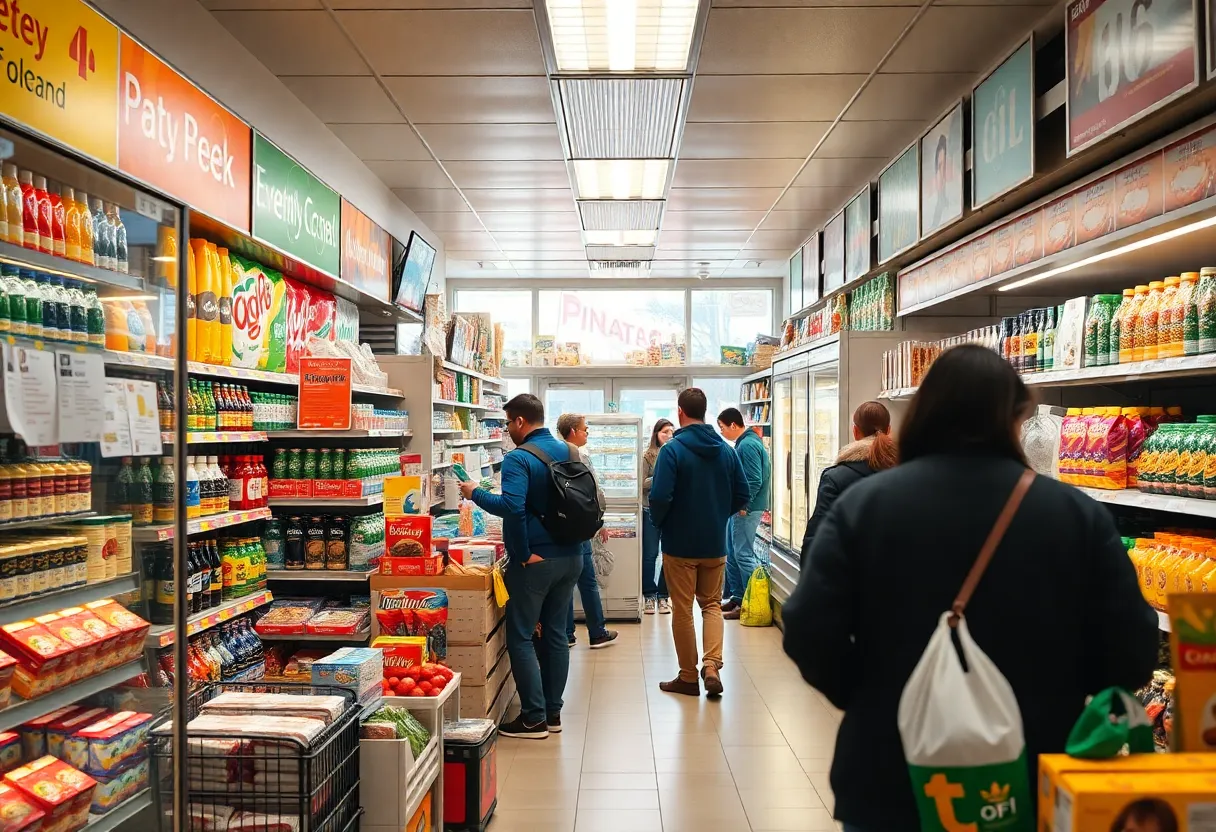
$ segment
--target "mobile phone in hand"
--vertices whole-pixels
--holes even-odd
[[[469,482],[470,478],[465,469],[461,463],[454,463],[452,467],[454,475],[462,482]]]

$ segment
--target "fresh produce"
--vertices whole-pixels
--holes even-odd
[[[397,739],[408,739],[413,753],[415,757],[419,756],[429,741],[430,737],[429,731],[406,709],[389,706],[384,706],[371,715],[366,722],[388,723],[394,726]]]
[[[451,669],[441,664],[428,662],[406,668],[397,675],[382,679],[382,690],[385,696],[436,696],[444,690],[455,674]]]

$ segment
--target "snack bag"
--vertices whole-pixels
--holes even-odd
[[[1087,456],[1091,466],[1087,483],[1092,487],[1111,490],[1121,490],[1127,486],[1127,457],[1128,437],[1127,422],[1118,407],[1102,408],[1090,418],[1087,433]]]
[[[283,293],[282,277],[275,271],[231,253],[229,257],[232,271],[232,366],[253,369],[265,369],[269,362],[268,351],[273,308],[277,297]]]
[[[378,635],[427,637],[433,659],[441,660],[447,656],[447,626],[449,605],[447,593],[441,589],[383,589],[379,594],[375,611],[378,628]]]
[[[359,337],[359,313],[358,308],[354,303],[336,296],[335,301],[336,306],[335,333],[335,340],[358,343]]]
[[[300,357],[305,354],[308,337],[310,297],[308,287],[288,278],[284,278],[284,293],[281,313],[283,317],[282,363],[279,365],[279,354],[272,348],[272,355],[275,366],[265,368],[298,375]],[[277,338],[279,330],[275,325],[271,330]]]
[[[337,319],[337,305],[335,296],[328,292],[311,287],[305,287],[308,298],[308,309],[306,335],[334,342]]]

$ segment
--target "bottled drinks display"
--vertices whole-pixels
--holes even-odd
[[[1103,366],[1211,353],[1216,351],[1216,268],[1206,267],[1197,272],[1188,272],[1124,289],[1121,294],[1096,295],[1089,299],[1085,320],[1084,366]]]
[[[358,430],[381,431],[403,431],[408,430],[408,411],[375,407],[371,404],[355,403],[352,406],[352,428]]]
[[[186,425],[189,432],[210,431],[240,431],[255,430],[254,406],[248,390],[244,385],[202,381],[191,379],[188,388]]]
[[[260,539],[253,537],[191,539],[188,545],[188,573],[186,577],[189,614],[198,614],[227,603],[266,589],[266,554]],[[173,622],[174,587],[177,579],[171,548],[168,544],[158,544],[144,549],[145,576],[150,602],[150,617],[153,623],[169,624]]]
[[[295,430],[297,423],[297,397],[292,395],[271,393],[251,392],[249,396],[252,406],[252,430],[274,431]]]
[[[275,544],[282,540],[269,568],[311,571],[334,570],[350,570],[360,571],[370,569],[371,552],[383,553],[383,514],[372,514],[359,517],[339,515],[293,515],[267,522],[263,534],[263,540],[268,534]],[[378,549],[376,538],[379,529]]]
[[[285,449],[281,448],[274,451],[271,464],[271,480],[365,480],[380,481],[385,477],[399,472],[399,451],[390,448],[356,449]]]
[[[894,313],[894,291],[893,282],[886,272],[863,284],[853,291],[849,301],[851,312],[851,328],[855,331],[887,331],[893,329]]]
[[[269,496],[269,473],[260,455],[256,454],[220,456],[220,467],[228,481],[228,496],[225,511],[243,511],[267,507]]]
[[[187,652],[187,673],[192,685],[201,685],[205,683],[255,681],[263,678],[265,670],[265,657],[263,644],[253,629],[251,617],[242,616],[189,637]],[[157,683],[163,687],[172,686],[174,674],[173,652],[170,648],[159,651],[157,659]]]
[[[1019,315],[1002,319],[997,332],[997,350],[1020,373],[1036,373],[1054,369],[1055,342],[1060,312],[1057,306],[1027,310]]]
[[[94,287],[79,280],[47,274],[33,269],[4,264],[0,266],[0,332],[37,339],[98,346],[106,346],[105,311]]]

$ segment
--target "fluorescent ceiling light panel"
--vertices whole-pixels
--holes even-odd
[[[583,227],[587,230],[657,230],[661,219],[663,204],[662,200],[590,200],[577,202]]]
[[[648,261],[653,259],[655,250],[653,246],[590,245],[586,245],[586,256],[588,260],[627,260]]]
[[[588,230],[584,232],[584,240],[587,245],[600,246],[654,246],[657,235],[657,230]]]
[[[653,71],[682,72],[687,70],[700,0],[545,0],[558,72],[638,72]]]
[[[558,79],[558,85],[571,159],[646,159],[671,157],[684,83],[681,79]]]
[[[650,261],[620,261],[603,260],[589,262],[591,277],[602,278],[625,277],[646,277],[650,274],[651,266]]]
[[[615,200],[662,199],[665,195],[670,159],[612,159],[608,160],[573,160],[578,199],[610,199]]]

